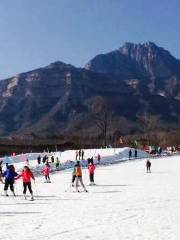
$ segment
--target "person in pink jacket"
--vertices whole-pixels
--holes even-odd
[[[50,173],[50,169],[49,164],[46,164],[43,170],[43,173],[45,177],[45,181],[46,183],[50,183],[51,182],[50,179],[50,175],[49,177]]]
[[[94,175],[95,167],[93,163],[91,162],[88,167],[89,173],[90,185],[95,185],[94,180]]]
[[[20,178],[22,178],[23,182],[23,186],[24,190],[23,191],[24,197],[26,200],[26,194],[27,188],[28,188],[31,195],[31,199],[32,201],[34,200],[32,188],[31,183],[31,179],[33,179],[35,181],[34,175],[33,174],[28,166],[24,166],[23,171],[14,179],[16,180]]]

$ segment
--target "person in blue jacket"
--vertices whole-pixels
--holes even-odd
[[[14,179],[17,175],[18,177],[18,175],[15,171],[14,165],[9,165],[7,170],[3,173],[3,176],[5,179],[4,191],[6,196],[8,196],[7,191],[10,185],[10,190],[11,190],[14,196],[15,196],[14,187]]]

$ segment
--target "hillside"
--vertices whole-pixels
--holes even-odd
[[[167,51],[157,46],[153,43],[137,44],[127,43],[117,50],[107,54],[102,54],[97,56],[88,63],[85,68],[77,68],[71,65],[60,62],[56,62],[44,67],[24,73],[18,75],[0,82],[0,136],[14,135],[23,136],[29,135],[46,136],[75,134],[82,135],[95,135],[102,134],[94,120],[95,113],[101,108],[107,108],[110,116],[111,114],[111,134],[115,133],[121,126],[122,130],[122,134],[127,134],[132,131],[139,132],[137,124],[139,118],[145,114],[156,116],[161,122],[161,128],[176,128],[180,119],[180,61],[176,59]]]

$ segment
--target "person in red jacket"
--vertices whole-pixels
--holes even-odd
[[[31,199],[32,201],[34,200],[33,193],[31,185],[31,179],[33,179],[35,181],[34,175],[33,174],[28,166],[24,166],[24,168],[21,174],[20,174],[14,179],[20,179],[18,178],[22,177],[23,183],[23,193],[26,200],[26,194],[27,188],[28,188],[31,195]]]
[[[43,173],[45,177],[45,181],[46,183],[50,183],[51,182],[50,179],[50,175],[49,177],[50,173],[50,168],[48,164],[46,164],[43,170]]]
[[[89,173],[90,185],[95,185],[94,180],[94,175],[95,167],[93,163],[91,162],[88,167]]]

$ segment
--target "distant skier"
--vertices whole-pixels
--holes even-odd
[[[11,190],[14,196],[15,196],[14,187],[14,183],[15,177],[19,176],[18,175],[15,171],[14,165],[9,165],[7,170],[3,173],[3,176],[5,179],[4,191],[6,196],[8,196],[8,195],[7,191],[9,187],[10,185],[10,190]]]
[[[81,150],[79,150],[79,161],[81,158]]]
[[[51,163],[54,163],[54,156],[51,156]]]
[[[94,164],[90,163],[88,167],[89,173],[90,185],[95,185],[94,180],[94,174],[95,168]]]
[[[78,186],[80,181],[81,185],[86,193],[87,191],[88,193],[87,189],[86,189],[82,179],[82,172],[80,164],[80,162],[78,161],[75,167],[75,171],[76,181],[76,191],[79,192]]]
[[[147,173],[150,172],[151,172],[151,163],[148,159],[146,162]]]
[[[99,165],[100,163],[101,157],[99,153],[97,157],[98,163]]]
[[[34,200],[32,188],[31,183],[31,179],[33,179],[35,181],[34,175],[33,174],[28,166],[25,166],[22,172],[15,178],[16,180],[22,177],[23,183],[23,194],[26,201],[26,195],[27,187],[31,195],[31,199],[32,201]]]
[[[82,157],[82,161],[84,158],[84,151],[83,149],[81,153]]]
[[[79,153],[77,149],[76,152],[76,161],[77,161]]]
[[[51,182],[50,179],[50,175],[49,177],[50,173],[50,168],[48,164],[46,164],[43,170],[43,173],[45,177],[45,181],[46,183],[50,183]]]
[[[45,164],[47,159],[47,155],[46,154],[43,158],[42,162],[44,163],[42,164]]]
[[[137,158],[138,153],[136,148],[134,152],[134,157]]]
[[[133,158],[132,157],[132,150],[130,148],[129,153],[129,159]]]
[[[41,157],[40,154],[37,158],[37,162],[39,166],[41,163]]]
[[[55,163],[56,169],[59,169],[60,163],[60,162],[58,157],[56,157]]]

